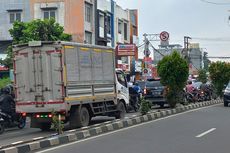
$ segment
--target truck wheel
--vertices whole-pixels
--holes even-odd
[[[0,134],[4,133],[5,129],[3,124],[0,124]]]
[[[164,103],[160,103],[159,106],[160,104],[160,108],[164,108]]]
[[[116,119],[122,119],[126,116],[125,115],[126,110],[124,105],[123,102],[119,102],[117,106],[117,111],[118,111],[115,116]]]
[[[70,127],[73,128],[77,128],[87,126],[89,125],[90,117],[89,112],[87,108],[83,106],[84,107],[78,107],[74,110],[73,111],[71,114],[70,119]]]
[[[224,107],[228,107],[228,102],[224,101]]]
[[[40,127],[41,130],[44,131],[49,131],[51,127],[51,123],[44,123],[46,124],[41,124]]]

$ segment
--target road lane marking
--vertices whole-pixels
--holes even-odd
[[[217,129],[215,128],[211,128],[211,129],[204,132],[196,136],[198,138],[202,137],[207,134]]]
[[[35,137],[37,138],[33,138],[33,140],[39,140],[45,138],[43,137]]]
[[[24,141],[18,141],[10,144],[14,145],[19,144],[23,142]]]
[[[221,104],[217,104],[205,107],[201,107],[201,108],[194,109],[184,112],[176,114],[161,118],[147,122],[146,122],[139,124],[129,127],[121,129],[107,133],[106,133],[92,137],[77,141],[65,144],[51,148],[36,152],[37,153],[43,153],[55,150],[60,148],[69,146],[77,144],[83,142],[90,140],[91,140],[101,137],[110,135],[123,131],[137,127],[148,124],[152,123],[166,119],[174,117],[185,114],[192,112],[196,112],[195,111],[204,109],[217,106],[220,105],[222,105],[222,102]]]

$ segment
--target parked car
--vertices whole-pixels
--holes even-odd
[[[166,91],[166,87],[164,86],[160,83],[160,79],[149,79],[151,80],[147,80],[145,84],[144,94],[144,98],[147,100],[148,100],[153,104],[160,105],[160,107],[165,107],[163,106],[167,103],[165,91]]]
[[[224,91],[224,106],[227,107],[230,102],[230,80]]]

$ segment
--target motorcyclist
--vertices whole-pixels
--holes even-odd
[[[138,93],[139,93],[143,92],[141,90],[141,87],[137,84],[139,83],[134,83],[133,89]]]
[[[194,87],[192,84],[192,82],[193,81],[189,80],[187,85],[186,86],[186,92],[188,92],[192,94],[195,88]]]

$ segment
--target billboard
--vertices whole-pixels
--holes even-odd
[[[117,55],[120,56],[135,56],[136,47],[135,44],[121,44],[117,46]]]

